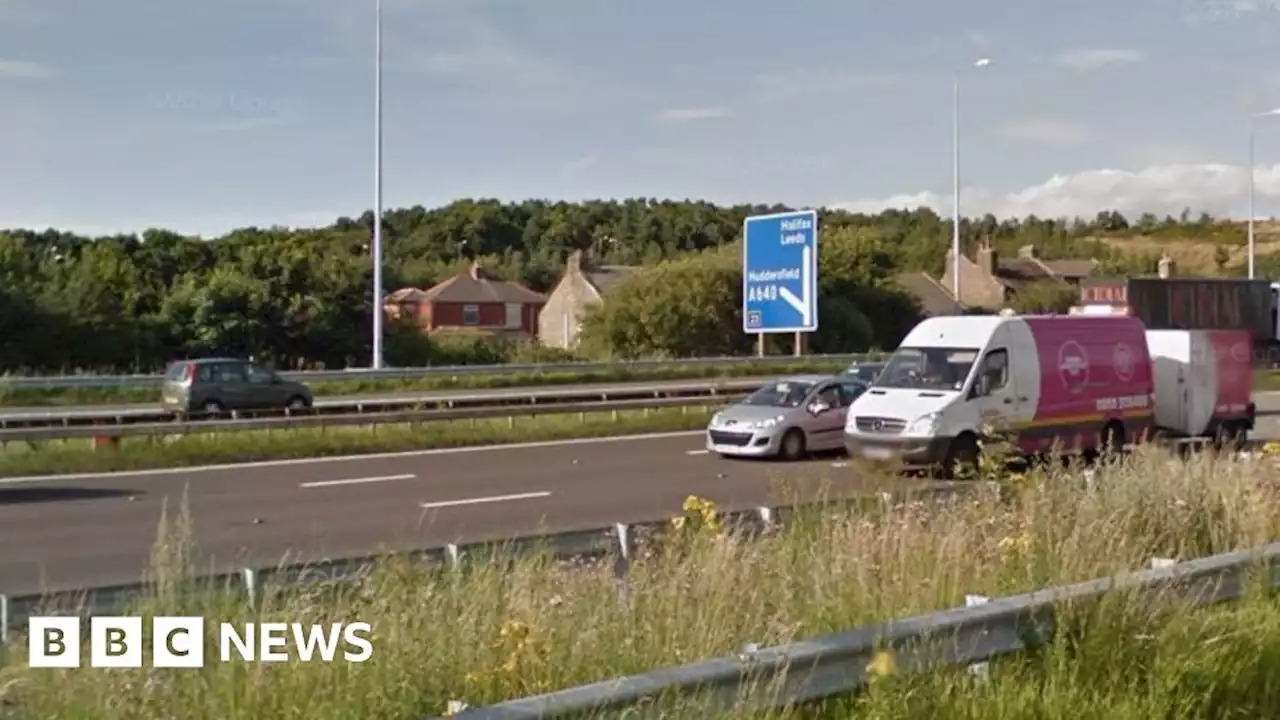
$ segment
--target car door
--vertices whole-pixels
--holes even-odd
[[[806,424],[807,446],[812,450],[828,449],[843,447],[843,432],[848,406],[843,404],[839,383],[828,382],[820,385],[811,392],[805,403],[806,409],[813,407],[816,402],[822,408],[820,412],[806,412]]]
[[[247,400],[254,409],[270,409],[284,407],[289,398],[283,396],[286,387],[277,381],[275,373],[268,369],[253,363],[247,363],[246,368],[247,391],[248,395]]]
[[[227,410],[246,410],[251,408],[250,396],[246,368],[247,363],[239,362],[219,362],[214,369],[217,399]]]

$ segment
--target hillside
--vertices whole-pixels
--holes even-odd
[[[1217,223],[1202,233],[1195,226],[1181,225],[1157,228],[1152,231],[1135,229],[1091,236],[1087,239],[1095,240],[1128,256],[1146,258],[1159,256],[1166,253],[1177,263],[1180,272],[1187,274],[1238,274],[1247,265],[1247,223]],[[1266,256],[1280,255],[1280,221],[1271,220],[1255,223],[1255,244],[1260,266]],[[1220,248],[1226,248],[1226,271],[1219,271]]]

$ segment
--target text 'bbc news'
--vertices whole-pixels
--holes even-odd
[[[206,640],[216,640],[218,661],[226,663],[236,658],[248,662],[333,662],[338,659],[351,663],[365,662],[372,657],[371,626],[364,622],[317,624],[275,622],[253,623],[218,623],[216,637],[207,639],[204,617],[157,616],[150,623],[150,658],[152,667],[175,668],[199,668],[205,665]],[[90,668],[142,668],[147,640],[143,617],[133,616],[90,617],[88,639]],[[46,616],[29,618],[28,658],[30,667],[57,668],[76,668],[82,665],[81,641],[81,619],[77,617]]]

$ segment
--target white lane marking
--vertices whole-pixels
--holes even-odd
[[[299,488],[314,488],[334,486],[364,484],[413,479],[417,477],[414,473],[388,476],[345,479],[338,480],[320,481],[301,483]]]
[[[709,451],[705,449],[701,449],[699,450],[691,450],[686,452],[686,454],[691,456],[704,455],[709,454]]]
[[[135,477],[145,477],[272,467],[288,467],[312,464],[343,462],[354,462],[485,452],[492,452],[624,442],[657,440],[696,436],[704,434],[703,430],[592,438],[583,438],[498,445],[486,445],[451,448],[311,458],[301,458],[233,464],[227,464],[128,471],[27,476],[0,478],[0,485],[39,482],[72,480],[117,479]]]
[[[851,464],[846,461],[841,461],[837,462],[832,462],[830,467],[837,468],[843,468],[847,467]]]
[[[467,499],[424,503],[420,506],[424,509],[429,509],[491,503],[529,499],[543,498],[552,495],[550,491],[538,492]]]

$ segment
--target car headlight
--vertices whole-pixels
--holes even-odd
[[[907,433],[915,435],[933,435],[940,417],[940,412],[932,412],[918,418],[909,425]]]
[[[718,412],[711,417],[710,421],[710,425],[715,426],[719,426],[721,423],[721,416]]]
[[[774,426],[781,422],[786,417],[783,415],[779,415],[779,416],[760,421],[755,422],[753,427],[760,429],[766,429]]]

